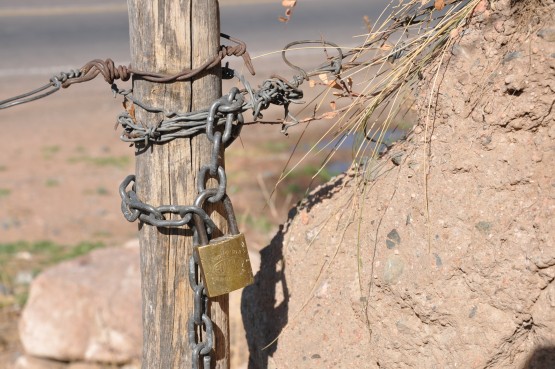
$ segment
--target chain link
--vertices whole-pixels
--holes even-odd
[[[145,104],[133,97],[132,90],[121,90],[113,83],[115,79],[128,80],[132,73],[151,82],[166,83],[190,79],[203,71],[219,65],[225,55],[243,56],[248,69],[255,74],[244,43],[224,35],[223,36],[239,44],[235,47],[223,47],[216,57],[198,69],[184,71],[173,76],[135,71],[129,67],[115,66],[112,60],[93,60],[78,71],[63,73],[53,77],[48,84],[30,92],[0,102],[0,109],[6,108],[42,98],[74,83],[89,81],[101,73],[112,86],[112,91],[123,96],[125,100],[149,112],[164,115],[162,121],[154,127],[145,127],[136,121],[134,114],[127,111],[118,115],[116,127],[121,124],[123,131],[120,137],[125,142],[144,145],[141,149],[153,144],[161,144],[177,138],[191,137],[204,132],[211,144],[210,161],[200,167],[197,177],[196,189],[198,193],[193,205],[168,205],[154,206],[141,201],[136,192],[136,175],[128,175],[119,187],[122,213],[128,221],[133,222],[137,220],[155,227],[170,228],[188,226],[194,230],[193,240],[194,248],[209,243],[208,236],[216,229],[216,225],[203,208],[206,203],[223,203],[233,234],[238,234],[232,203],[226,193],[227,178],[221,154],[240,134],[244,121],[243,113],[252,108],[254,121],[262,117],[262,111],[273,105],[284,106],[286,117],[290,116],[288,108],[291,103],[302,103],[303,92],[298,87],[312,75],[328,72],[338,75],[341,70],[342,52],[337,45],[323,41],[306,41],[291,43],[284,48],[282,55],[285,62],[299,73],[290,82],[278,76],[265,80],[257,91],[243,77],[226,66],[223,70],[226,78],[236,76],[244,86],[243,91],[234,86],[229,93],[216,100],[207,110],[183,113],[170,112]],[[214,346],[214,326],[209,314],[210,302],[199,274],[199,267],[194,251],[189,261],[189,281],[194,297],[194,309],[188,321],[188,338],[192,353],[192,369],[199,369],[202,361],[202,369],[211,369],[211,353]],[[319,43],[337,48],[339,56],[309,73],[289,62],[285,56],[286,49],[300,43]],[[217,187],[206,188],[209,176],[216,180]],[[178,215],[172,219],[168,218],[170,214]],[[248,94],[250,101],[244,100]]]
[[[156,207],[144,203],[139,200],[136,192],[134,175],[129,175],[121,184],[119,190],[122,201],[121,206],[123,214],[128,221],[134,221],[138,219],[147,224],[159,227],[180,227],[187,224],[194,229],[193,243],[195,247],[207,243],[208,239],[199,240],[199,234],[209,235],[215,227],[214,223],[209,217],[203,207],[206,202],[215,203],[221,202],[224,206],[230,220],[235,220],[231,201],[226,194],[227,178],[222,161],[221,150],[235,139],[233,128],[240,132],[243,121],[240,109],[242,105],[242,95],[236,87],[227,95],[217,100],[208,110],[207,122],[205,130],[211,145],[210,162],[205,164],[200,167],[197,178],[197,190],[198,194],[192,206],[165,205]],[[198,262],[192,255],[189,261],[189,281],[194,297],[194,308],[187,325],[189,342],[192,352],[192,369],[198,369],[201,361],[204,369],[210,369],[211,361],[210,354],[213,348],[213,324],[209,316],[209,302],[203,282],[199,278],[199,269]],[[209,176],[217,180],[217,187],[207,188],[206,183]],[[225,124],[216,126],[218,113],[226,115]],[[164,215],[169,213],[178,214],[181,219],[165,219]],[[190,224],[194,218],[195,225]]]
[[[142,202],[138,198],[135,187],[135,175],[128,175],[119,186],[119,193],[122,200],[121,205],[121,209],[124,216],[129,222],[133,222],[138,219],[144,223],[155,227],[170,228],[181,227],[191,222],[193,213],[197,215],[204,221],[208,233],[210,234],[216,228],[215,224],[205,211],[201,208],[197,206],[165,205],[156,207]],[[165,214],[175,214],[179,215],[180,219],[166,219]],[[126,190],[132,182],[133,184],[131,190]]]
[[[209,309],[209,300],[205,293],[205,288],[199,277],[199,267],[193,255],[189,260],[189,282],[194,294],[193,314],[189,317],[188,324],[188,338],[192,353],[191,361],[193,369],[198,369],[201,356],[203,360],[203,369],[210,369],[211,360],[210,353],[213,348],[214,338],[213,323],[208,315]],[[204,330],[201,329],[204,325]],[[204,335],[204,340],[201,339]]]
[[[236,96],[242,96],[237,89],[233,89],[230,93],[212,104],[209,110],[206,128],[206,135],[212,146],[210,162],[201,166],[198,174],[197,187],[198,194],[194,203],[195,207],[202,208],[206,201],[213,203],[222,202],[227,211],[233,212],[230,199],[226,194],[227,178],[220,154],[223,146],[232,141],[232,129],[235,121],[240,128],[243,122],[239,110],[242,104],[241,100],[237,102]],[[192,314],[189,318],[188,329],[189,344],[192,350],[192,369],[198,369],[201,358],[203,363],[203,369],[210,369],[211,359],[210,354],[213,347],[213,324],[208,314],[209,308],[209,301],[203,284],[198,275],[199,266],[194,251],[189,263],[189,281],[194,293],[194,309]],[[194,215],[194,236],[193,240],[194,248],[208,243],[208,239],[203,238],[208,234],[205,224],[200,217]],[[227,114],[223,133],[215,130],[216,114],[217,110]],[[218,187],[206,188],[207,175],[217,178]],[[204,338],[202,327],[204,327]],[[233,213],[229,215],[234,217]]]

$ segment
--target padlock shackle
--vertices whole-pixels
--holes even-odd
[[[202,208],[206,200],[211,197],[217,194],[218,190],[219,189],[213,188],[208,188],[210,189],[206,189],[202,190],[196,198],[194,204],[194,206]]]
[[[224,194],[222,201],[226,215],[227,223],[228,221],[229,231],[231,235],[238,235],[239,231],[236,218],[231,200],[227,194]],[[193,215],[195,226],[199,240],[199,245],[207,245],[209,241],[205,226],[200,217],[193,213]],[[199,194],[195,200],[194,206],[202,208],[207,199],[217,194],[218,190],[219,189],[212,188],[206,189]]]
[[[227,217],[227,218],[230,234],[234,235],[238,235],[239,233],[238,226],[236,218],[231,200],[227,194],[223,197],[223,202]]]
[[[205,224],[201,218],[197,214],[193,214],[193,217],[196,234],[198,238],[198,246],[203,246],[208,244],[209,242]]]

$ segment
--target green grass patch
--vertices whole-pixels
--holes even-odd
[[[240,187],[236,185],[229,185],[227,189],[227,193],[230,195],[238,193],[240,191]]]
[[[86,195],[91,195],[106,196],[110,194],[109,190],[106,188],[102,186],[100,186],[95,189],[87,189],[83,191],[83,194]]]
[[[299,175],[313,177],[315,174],[317,179],[319,179],[325,182],[329,181],[333,176],[331,172],[326,168],[322,168],[318,166],[314,165],[307,165],[302,168]]]
[[[268,233],[272,230],[273,226],[273,225],[266,217],[262,216],[252,217],[254,216],[248,215],[243,217],[242,221],[245,223],[247,227],[253,228],[263,233]]]
[[[51,188],[51,187],[55,187],[59,186],[60,183],[59,180],[58,180],[54,178],[50,178],[45,181],[45,186]]]
[[[105,196],[109,195],[109,190],[102,186],[96,188],[96,194],[100,196]]]
[[[20,242],[6,243],[0,243],[0,266],[2,266],[13,258],[18,254],[24,252],[28,252],[32,258],[36,258],[40,265],[45,265],[52,264],[79,256],[97,248],[103,247],[103,243],[93,242],[83,242],[73,246],[63,245],[49,241],[40,241],[34,242],[18,241]]]
[[[41,152],[44,158],[49,160],[50,159],[61,150],[60,146],[56,145],[51,145],[53,146],[45,146],[41,148]]]
[[[131,163],[131,158],[127,156],[111,156],[99,157],[81,156],[76,157],[72,157],[68,159],[68,162],[73,164],[78,163],[83,163],[99,167],[114,167],[119,169],[123,169],[128,167]]]
[[[3,165],[0,165],[0,172],[3,172],[7,170],[7,166]]]
[[[101,230],[93,233],[91,237],[94,238],[108,238],[110,237],[114,235],[110,232],[105,230]]]
[[[84,146],[78,145],[80,146],[76,146],[74,150],[77,153],[81,154],[85,154],[86,150]]]
[[[286,186],[285,191],[286,193],[297,194],[301,194],[305,192],[306,190],[307,189],[303,189],[299,184],[295,183],[291,183]]]
[[[11,194],[11,190],[9,189],[4,188],[0,188],[0,198],[6,197],[10,195]]]
[[[284,141],[274,140],[276,141],[268,141],[263,144],[264,149],[273,153],[278,153],[285,152],[289,151],[290,146],[288,142]]]
[[[27,299],[29,291],[29,284],[17,283],[17,277],[20,272],[29,272],[34,276],[41,272],[45,268],[65,260],[72,259],[104,246],[101,242],[84,242],[74,245],[64,245],[49,241],[28,242],[24,241],[18,242],[0,243],[0,281],[10,292],[12,299],[8,299],[7,306],[10,302],[19,306],[23,306]],[[0,304],[1,307],[7,304]]]

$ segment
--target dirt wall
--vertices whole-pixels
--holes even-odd
[[[249,368],[555,368],[555,247],[553,234],[555,202],[554,162],[555,136],[555,6],[553,1],[491,1],[485,11],[475,14],[469,27],[458,36],[441,61],[431,65],[418,90],[419,122],[406,141],[393,147],[368,176],[355,169],[315,190],[301,206],[291,212],[289,220],[261,254],[261,268],[254,285],[244,290],[242,304],[243,316],[250,352]]]

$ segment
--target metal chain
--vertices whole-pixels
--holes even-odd
[[[201,166],[197,178],[197,196],[194,203],[195,207],[202,208],[206,201],[213,203],[221,202],[231,217],[235,217],[230,199],[226,194],[227,178],[220,154],[223,147],[232,142],[232,128],[236,126],[240,132],[243,123],[242,116],[233,105],[236,101],[236,96],[242,96],[236,88],[227,95],[213,103],[209,109],[206,127],[206,135],[211,144],[210,162]],[[192,350],[192,369],[198,369],[201,358],[203,363],[203,369],[210,369],[211,358],[210,354],[213,344],[212,322],[208,314],[208,299],[203,283],[199,279],[198,272],[199,268],[198,261],[192,255],[189,264],[189,281],[194,293],[194,313],[189,317],[188,328],[189,343]],[[199,227],[204,227],[206,231],[201,235],[208,235],[205,225],[199,217],[195,217],[195,229],[193,243],[196,248],[201,243],[206,244],[209,240],[200,238],[201,231]],[[218,111],[227,112],[225,125],[223,131],[215,131],[216,115]],[[218,187],[206,188],[207,175],[217,178]],[[201,341],[203,325],[206,338]]]
[[[157,207],[141,202],[138,198],[135,187],[135,175],[127,176],[120,186],[119,191],[122,201],[121,208],[126,219],[131,222],[138,219],[147,224],[159,227],[180,227],[188,223],[194,230],[194,246],[199,246],[199,227],[203,227],[206,235],[211,233],[215,228],[215,224],[209,217],[203,207],[206,202],[214,203],[222,202],[230,219],[234,219],[233,208],[230,200],[226,193],[227,178],[221,158],[221,150],[233,142],[241,130],[243,123],[243,118],[241,110],[243,96],[238,89],[234,87],[228,94],[214,102],[207,111],[205,130],[208,139],[211,143],[211,153],[209,162],[201,166],[198,173],[196,186],[198,194],[193,205],[189,206],[166,205]],[[210,369],[211,361],[210,353],[212,352],[214,340],[213,333],[213,324],[209,315],[209,302],[204,285],[198,274],[199,267],[197,261],[192,255],[189,261],[189,281],[194,297],[194,310],[188,321],[188,338],[192,353],[192,369],[198,369],[201,361],[204,369]],[[209,176],[215,178],[219,184],[215,187],[207,188],[206,183]],[[164,215],[169,213],[178,214],[180,219],[165,219]],[[225,121],[224,125],[217,125],[217,121],[223,118],[225,113]],[[194,217],[195,223],[194,227],[190,224]],[[130,185],[131,189],[127,190]]]
[[[204,221],[208,233],[210,234],[216,228],[215,224],[205,211],[201,208],[197,206],[163,205],[157,207],[144,203],[138,199],[135,187],[135,175],[128,175],[119,186],[119,193],[122,200],[121,205],[121,209],[124,216],[129,222],[133,222],[138,219],[144,223],[157,227],[174,228],[183,226],[191,222],[193,213],[197,215]],[[180,219],[166,219],[165,214],[176,214],[180,216]],[[131,190],[126,190],[132,182],[133,184]]]
[[[191,361],[193,369],[198,369],[201,356],[203,360],[203,369],[210,369],[211,361],[210,353],[213,348],[214,340],[213,323],[208,315],[209,309],[209,300],[205,292],[205,288],[198,274],[199,266],[193,255],[189,260],[189,282],[194,294],[194,299],[193,312],[188,321],[188,338],[192,353]],[[198,238],[197,233],[195,231],[195,238]],[[204,330],[201,329],[204,325]],[[201,339],[204,335],[204,340]]]
[[[263,116],[262,111],[273,105],[284,106],[286,117],[290,115],[287,107],[292,103],[300,103],[304,93],[298,87],[312,75],[329,72],[339,75],[343,56],[341,50],[337,45],[323,41],[306,41],[291,43],[284,48],[282,55],[284,62],[300,73],[290,81],[278,76],[265,80],[257,91],[243,77],[224,66],[225,77],[235,76],[242,82],[244,89],[232,88],[229,93],[218,99],[207,109],[195,112],[177,113],[146,105],[133,97],[131,90],[121,90],[113,83],[115,79],[128,80],[132,73],[152,82],[165,83],[186,80],[219,64],[225,55],[243,56],[248,69],[254,74],[245,44],[228,36],[222,35],[239,44],[235,47],[223,47],[215,58],[197,69],[185,71],[173,76],[140,72],[127,67],[116,67],[111,60],[93,60],[78,71],[73,71],[53,77],[47,85],[33,91],[0,102],[0,109],[6,108],[45,97],[60,89],[75,83],[91,80],[101,73],[112,86],[112,91],[146,111],[163,114],[164,118],[156,127],[144,128],[128,111],[118,115],[117,124],[123,127],[122,140],[133,144],[144,143],[145,147],[170,141],[177,138],[190,137],[204,132],[211,144],[210,162],[201,166],[198,173],[196,187],[198,194],[193,205],[162,205],[157,207],[142,202],[137,196],[134,175],[127,176],[119,187],[122,214],[130,223],[138,220],[151,226],[170,228],[187,225],[194,229],[194,246],[198,247],[200,242],[205,243],[206,239],[199,240],[199,227],[203,227],[205,238],[217,227],[203,208],[205,203],[223,203],[230,220],[235,219],[231,202],[226,193],[227,177],[221,158],[221,151],[228,147],[239,135],[244,123],[243,113],[252,108],[254,121]],[[214,338],[213,324],[209,316],[209,302],[203,282],[200,277],[198,261],[192,255],[189,261],[189,282],[194,294],[194,310],[188,321],[188,338],[192,353],[192,369],[199,369],[201,360],[203,369],[210,369]],[[285,56],[286,49],[300,43],[317,43],[334,46],[340,55],[309,73],[289,62]],[[217,180],[217,186],[212,188],[205,187],[209,176]],[[180,219],[167,219],[167,214],[176,214]],[[245,102],[245,95],[251,98]]]
[[[341,48],[335,44],[327,41],[316,41],[307,40],[289,43],[281,53],[284,62],[299,73],[289,81],[277,75],[263,81],[259,89],[253,89],[244,76],[227,68],[228,75],[237,77],[244,87],[241,91],[236,87],[232,88],[228,94],[215,101],[208,109],[184,113],[169,112],[159,108],[149,106],[134,98],[131,90],[121,90],[113,83],[112,88],[113,93],[121,95],[143,109],[152,113],[162,113],[165,117],[157,126],[145,127],[136,122],[135,118],[127,111],[122,113],[118,116],[116,126],[121,125],[123,129],[120,140],[134,144],[142,143],[146,146],[153,144],[162,144],[177,138],[191,137],[200,133],[206,133],[210,139],[214,128],[225,117],[225,126],[223,140],[225,147],[229,146],[238,135],[244,122],[243,113],[252,109],[252,116],[255,121],[263,117],[262,111],[267,109],[272,105],[283,106],[285,111],[285,118],[289,117],[294,121],[298,121],[289,112],[289,104],[302,104],[303,91],[298,87],[312,76],[324,73],[331,73],[338,77],[341,70],[343,55]],[[286,51],[294,45],[315,43],[332,46],[337,50],[338,55],[310,72],[306,72],[301,68],[291,63],[286,57]],[[245,100],[245,96],[249,96],[249,101]],[[237,124],[230,123],[233,119]],[[282,130],[286,131],[287,127]]]

